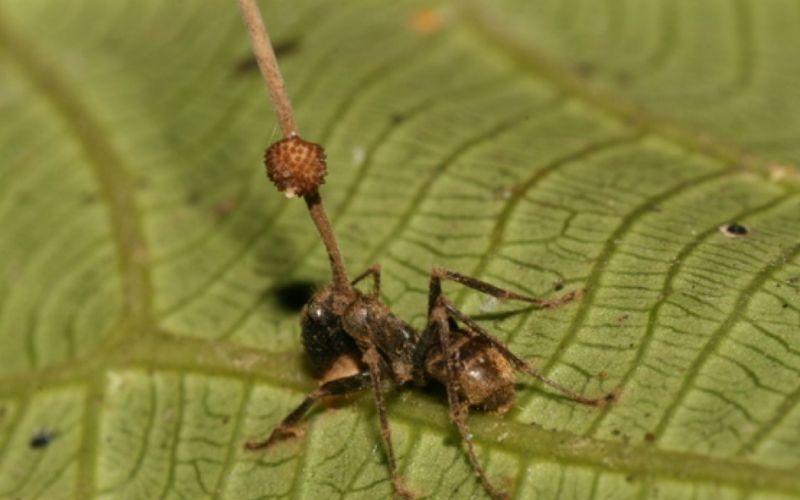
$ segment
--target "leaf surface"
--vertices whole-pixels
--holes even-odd
[[[545,298],[582,290],[582,299],[548,312],[515,308],[448,285],[447,293],[519,354],[562,383],[591,396],[618,390],[619,402],[602,409],[582,408],[527,380],[519,386],[517,406],[506,416],[475,415],[470,418],[475,443],[493,481],[523,498],[791,498],[800,495],[800,173],[800,33],[800,9],[795,1],[476,1],[429,4],[368,1],[338,3],[304,0],[263,5],[304,136],[327,146],[330,175],[323,191],[351,273],[381,262],[384,300],[417,327],[423,325],[429,268],[441,266]],[[131,2],[15,0],[0,5],[0,419],[0,498],[377,498],[391,494],[371,397],[311,412],[305,434],[261,454],[243,450],[245,441],[263,436],[314,386],[299,343],[298,311],[309,290],[328,281],[327,261],[301,203],[284,200],[265,182],[260,155],[278,134],[234,2]],[[482,497],[438,392],[413,389],[392,395],[389,408],[402,471],[413,490],[432,498]],[[732,222],[747,228],[744,236],[725,234]]]

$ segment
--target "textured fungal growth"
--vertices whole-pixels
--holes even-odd
[[[297,136],[293,136],[280,140],[268,148],[265,154],[265,162],[269,179],[275,184],[279,191],[283,192],[287,197],[306,196],[315,192],[324,181],[326,173],[326,166],[324,149],[320,145],[304,140]]]

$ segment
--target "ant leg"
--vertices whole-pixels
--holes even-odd
[[[441,287],[441,279],[434,270],[431,275],[429,286],[428,309],[428,323],[418,340],[412,360],[413,364],[412,370],[415,383],[419,386],[424,386],[426,382],[425,364],[429,350],[438,336],[437,325],[434,319],[434,310],[441,310],[440,297],[444,297]]]
[[[426,360],[430,349],[436,337],[435,325],[429,322],[419,338],[415,347],[412,359],[412,376],[415,384],[419,387],[425,386],[427,382],[427,375],[425,370]]]
[[[433,268],[431,275],[433,280],[447,280],[454,281],[480,292],[502,300],[516,300],[526,302],[540,306],[545,307],[549,301],[523,295],[507,290],[498,287],[478,279],[474,278],[452,271],[442,268]],[[440,284],[439,286],[440,294],[441,294]]]
[[[468,410],[468,405],[461,400],[457,374],[456,360],[457,352],[450,343],[450,326],[443,302],[436,306],[431,316],[431,331],[435,330],[438,333],[446,363],[447,375],[446,389],[447,393],[450,418],[457,428],[466,447],[469,460],[474,473],[478,476],[486,492],[494,499],[507,499],[507,494],[492,485],[479,461],[474,449],[472,438],[467,422]]]
[[[373,278],[373,290],[369,296],[376,297],[380,296],[381,274],[381,264],[374,264],[366,270],[351,281],[351,285],[355,285],[367,277],[371,275]]]
[[[603,397],[594,399],[586,397],[567,388],[555,381],[546,377],[532,367],[526,362],[515,355],[501,342],[495,338],[468,316],[460,311],[450,302],[446,298],[441,298],[443,305],[447,311],[457,320],[465,325],[469,330],[491,342],[495,348],[519,370],[541,381],[573,401],[590,406],[601,406],[614,400],[614,396],[612,392]]]
[[[381,428],[381,436],[386,449],[390,472],[391,479],[396,493],[405,498],[413,498],[414,496],[406,487],[397,471],[396,461],[391,434],[382,387],[380,361],[381,359],[376,347],[370,339],[367,349],[363,353],[362,360],[367,364],[372,385],[375,404],[378,411]]]
[[[502,300],[515,300],[529,303],[534,305],[541,309],[554,309],[580,298],[583,292],[582,290],[574,290],[554,299],[542,299],[523,295],[493,285],[484,281],[442,268],[434,268],[431,273],[432,279],[454,281],[475,290]]]
[[[267,439],[259,442],[247,442],[244,447],[249,450],[257,450],[267,448],[276,442],[288,436],[297,434],[295,428],[297,424],[304,415],[318,399],[328,396],[343,395],[366,389],[370,383],[369,373],[367,371],[351,376],[329,381],[307,395],[305,399],[275,428]]]

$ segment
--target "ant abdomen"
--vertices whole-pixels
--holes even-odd
[[[318,378],[323,376],[344,356],[354,359],[360,359],[360,352],[353,338],[344,331],[341,322],[341,316],[336,313],[334,301],[335,297],[329,287],[316,293],[303,309],[301,315],[302,341],[305,350],[309,357],[314,373]]]
[[[481,337],[460,337],[452,347],[458,354],[459,369],[455,373],[463,400],[471,407],[486,411],[495,411],[502,414],[508,411],[514,404],[515,388],[515,375],[513,366],[490,342]],[[446,386],[448,378],[446,363],[440,346],[433,346],[427,359],[425,368],[429,375]]]

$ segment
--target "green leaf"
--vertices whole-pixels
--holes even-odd
[[[324,192],[351,273],[379,261],[384,267],[384,300],[417,327],[424,323],[428,269],[437,264],[545,298],[583,289],[582,299],[552,311],[519,310],[448,285],[447,293],[543,373],[589,396],[619,390],[620,401],[603,409],[582,408],[525,379],[515,408],[505,416],[475,414],[470,419],[475,443],[493,481],[519,497],[786,498],[800,496],[800,98],[800,10],[793,0],[671,1],[486,0],[448,3],[283,1],[263,3],[305,138],[327,145],[330,174]],[[234,2],[141,2],[9,0],[0,8],[0,498],[377,498],[391,493],[371,397],[311,412],[305,434],[259,454],[242,449],[247,440],[265,436],[313,385],[299,340],[297,296],[329,279],[327,261],[301,203],[284,199],[265,181],[260,155],[278,133]],[[412,489],[431,498],[482,497],[439,392],[408,389],[390,397],[390,414],[402,471]],[[748,229],[744,236],[726,236],[723,226],[735,222]]]

